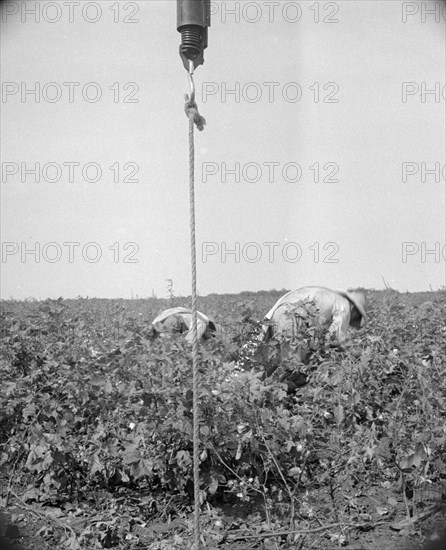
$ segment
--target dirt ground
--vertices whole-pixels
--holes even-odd
[[[257,549],[268,550],[285,549],[308,550],[312,549],[329,550],[336,548],[345,548],[349,550],[420,550],[430,544],[437,544],[435,550],[443,550],[446,546],[440,545],[440,538],[446,536],[446,510],[438,509],[432,516],[396,530],[389,526],[404,520],[404,516],[394,517],[374,527],[348,529],[343,529],[344,539],[340,534],[339,526],[313,533],[294,535],[294,542],[285,542],[284,537],[276,545],[272,537],[231,541],[236,536],[232,526],[243,527],[239,517],[247,512],[246,505],[241,507],[233,506],[231,510],[219,510],[224,524],[228,528],[227,537],[222,537],[217,545],[217,540],[207,548],[219,548],[231,550],[242,550]],[[42,513],[37,506],[30,506],[25,509],[21,506],[12,504],[8,509],[0,508],[0,535],[20,550],[59,550],[70,547],[67,540],[61,545],[61,530],[51,524],[49,519],[51,512]],[[172,541],[172,548],[178,548],[178,540],[190,541],[190,522],[177,521],[163,524],[158,522],[139,530],[139,542],[136,546],[125,540],[105,541],[94,546],[85,546],[85,550],[92,548],[109,548],[147,550],[157,550],[161,548],[169,548],[169,541]],[[317,528],[317,524],[309,526],[307,521],[301,530]],[[9,550],[3,541],[0,550]],[[84,521],[88,525],[88,516]],[[245,525],[249,527],[248,520]]]

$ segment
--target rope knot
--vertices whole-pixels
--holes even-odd
[[[192,117],[195,124],[199,131],[202,131],[206,122],[205,118],[199,114],[198,107],[196,102],[190,103],[189,96],[186,94],[184,95],[186,101],[185,106],[185,111],[186,115],[189,119]]]

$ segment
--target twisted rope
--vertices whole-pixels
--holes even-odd
[[[198,129],[202,131],[206,122],[204,118],[198,113],[198,109],[196,103],[189,104],[189,96],[185,95],[186,102],[185,109],[186,114],[189,120],[189,190],[190,212],[191,267],[192,273],[192,291],[191,295],[192,303],[192,335],[193,339],[192,350],[193,376],[193,471],[194,493],[194,540],[195,550],[200,550],[200,487],[199,464],[199,405],[198,382],[198,339],[197,332],[196,281],[196,248],[195,225],[195,201],[194,178],[194,124],[196,124]]]

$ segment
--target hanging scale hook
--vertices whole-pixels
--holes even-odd
[[[193,79],[194,69],[194,61],[191,59],[189,59],[188,62],[189,67],[188,71],[188,75],[190,87],[190,92],[191,90],[189,101],[188,99],[188,104],[190,105],[194,105],[195,103],[195,84]]]

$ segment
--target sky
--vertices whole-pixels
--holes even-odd
[[[341,289],[390,287],[403,292],[443,288],[446,262],[445,203],[446,8],[444,2],[404,2],[391,0],[281,1],[212,1],[208,44],[204,63],[194,71],[198,109],[207,121],[204,131],[194,133],[197,272],[198,294],[298,288],[309,284]],[[1,112],[1,295],[2,299],[167,296],[168,278],[176,295],[190,295],[191,281],[189,210],[188,121],[184,111],[184,94],[190,93],[187,75],[178,52],[180,36],[176,28],[176,1],[5,2],[2,7],[1,66],[2,93]]]

